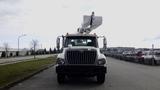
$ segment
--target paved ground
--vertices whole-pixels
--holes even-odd
[[[35,57],[33,56],[23,56],[25,57],[20,57],[6,58],[0,59],[0,65],[4,65],[13,63],[20,62],[32,59],[33,58]],[[52,54],[48,54],[50,55],[36,55],[36,58],[44,58],[49,57],[54,55]]]
[[[106,76],[106,81],[104,84],[100,85],[96,84],[96,82],[95,78],[76,78],[71,80],[67,80],[67,82],[61,85],[58,84],[56,80],[56,77],[55,68],[53,67],[49,69],[42,72],[43,73],[38,74],[27,80],[21,83],[10,89],[11,90],[160,90],[160,66],[150,66],[133,63],[122,61],[110,58],[108,58],[109,67],[108,72],[108,73]]]

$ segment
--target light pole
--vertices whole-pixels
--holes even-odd
[[[21,34],[23,35],[18,36],[18,56],[19,54],[19,42],[21,37],[26,36],[26,34]]]

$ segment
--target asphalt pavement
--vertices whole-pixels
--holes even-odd
[[[109,65],[108,69],[108,73],[106,75],[106,79],[105,83],[100,85],[96,83],[96,79],[94,78],[75,78],[66,80],[65,84],[59,85],[57,82],[56,78],[55,67],[52,67],[34,76],[27,80],[22,82],[11,88],[9,89],[12,90],[160,90],[160,66],[151,66],[134,63],[122,61],[116,59],[110,58],[107,57],[108,61],[108,65]]]

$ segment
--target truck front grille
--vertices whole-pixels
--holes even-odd
[[[95,50],[89,50],[91,51],[85,50],[68,50],[66,53],[66,58],[69,64],[94,64],[96,59],[97,54]]]

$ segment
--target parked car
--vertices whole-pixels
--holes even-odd
[[[155,52],[151,51],[146,52],[142,57],[144,58],[144,63],[147,64],[152,65],[156,65],[160,64],[160,51],[153,51]]]
[[[133,56],[134,60],[134,62],[139,63],[144,63],[143,52],[141,51],[135,52],[135,55]]]

